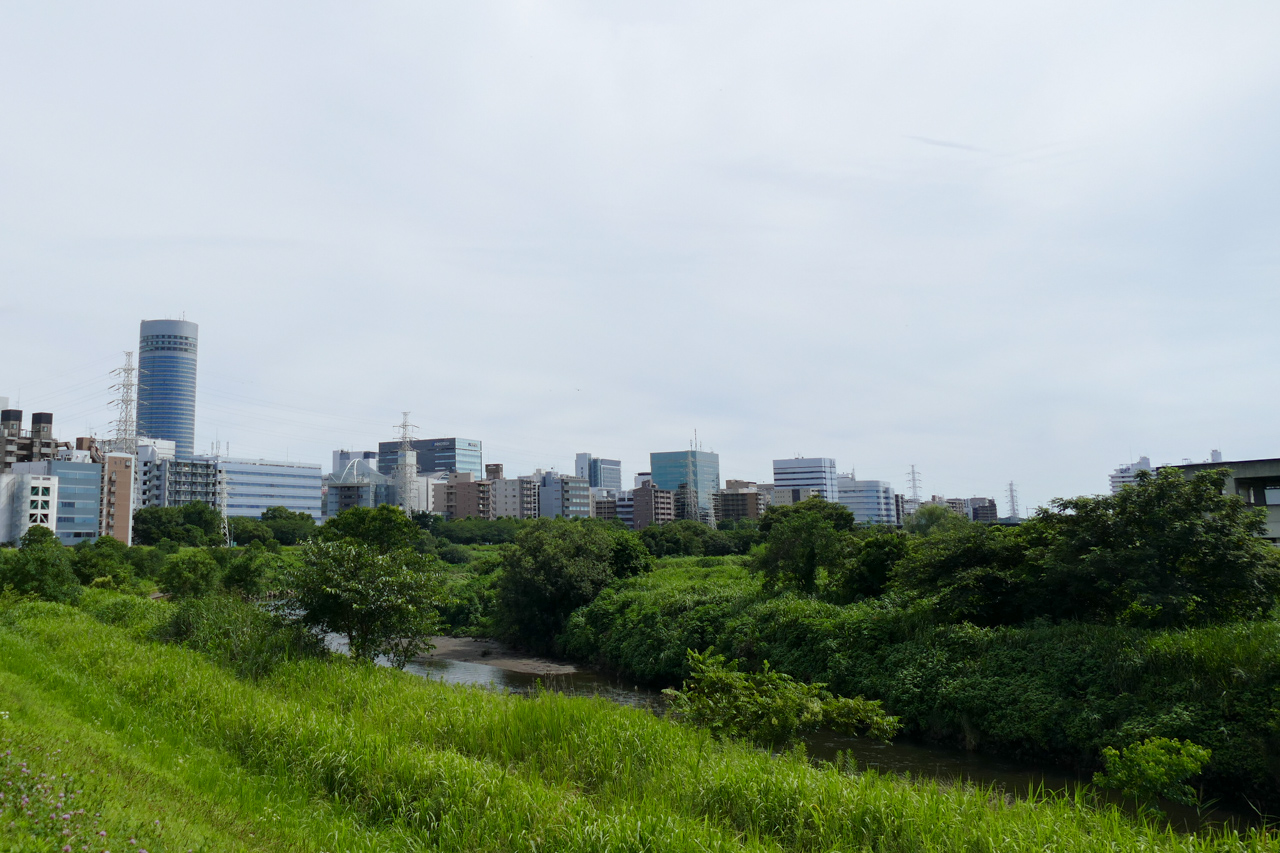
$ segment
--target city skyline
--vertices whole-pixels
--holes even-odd
[[[768,482],[773,458],[833,457],[843,471],[901,486],[915,464],[929,494],[998,496],[1015,480],[1025,504],[1106,491],[1110,471],[1145,454],[1155,463],[1275,457],[1271,319],[1280,303],[1276,148],[1280,7],[1257,3],[1156,13],[1141,5],[810,7],[801,10],[733,5],[398,7],[373,16],[336,7],[228,5],[215,12],[129,3],[67,17],[41,6],[9,6],[0,13],[0,71],[16,83],[0,94],[0,278],[11,285],[0,313],[14,355],[0,369],[0,389],[28,411],[54,411],[68,432],[109,434],[111,372],[135,348],[138,319],[184,316],[202,325],[195,451],[230,443],[232,454],[325,462],[334,448],[375,449],[409,409],[423,436],[474,436],[512,470],[571,469],[584,449],[639,471],[649,452],[685,448],[695,430],[732,476]]]

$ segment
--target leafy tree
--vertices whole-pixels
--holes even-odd
[[[318,529],[317,537],[323,542],[339,542],[346,541],[365,545],[384,555],[401,550],[414,549],[421,537],[420,528],[398,507],[383,503],[375,508],[356,507],[346,510],[331,518]]]
[[[550,650],[573,610],[591,601],[614,579],[632,576],[647,570],[651,564],[651,557],[636,534],[623,528],[595,521],[557,518],[532,521],[524,526],[511,546],[503,553],[503,570],[498,582],[498,617],[504,633],[509,639],[533,648]]]
[[[253,597],[260,595],[267,587],[267,583],[272,579],[281,577],[286,572],[288,563],[280,554],[274,552],[261,541],[254,541],[248,547],[228,561],[222,580],[223,584],[227,589],[239,591],[246,596]]]
[[[1154,810],[1154,799],[1161,797],[1186,805],[1197,805],[1199,801],[1197,791],[1185,781],[1198,774],[1211,757],[1212,751],[1189,741],[1159,737],[1152,737],[1124,748],[1123,753],[1107,746],[1102,752],[1105,772],[1095,774],[1093,782],[1101,787],[1117,790]]]
[[[465,518],[448,521],[442,521],[431,528],[433,535],[459,545],[494,544],[508,544],[514,542],[523,522],[517,519],[503,518],[493,520],[477,518]]]
[[[764,550],[755,557],[755,567],[764,574],[766,586],[773,589],[791,587],[808,594],[816,592],[820,583],[828,578],[842,578],[847,574],[850,560],[857,545],[848,531],[837,529],[830,513],[823,511],[797,511],[776,517],[769,526]],[[801,506],[812,503],[806,500]]]
[[[192,597],[204,595],[217,588],[221,577],[221,568],[218,563],[205,549],[185,549],[167,557],[160,572],[159,585],[165,591],[177,597]]]
[[[1265,531],[1265,510],[1250,510],[1239,497],[1221,494],[1226,471],[1199,472],[1187,478],[1178,469],[1166,468],[1155,474],[1140,471],[1137,482],[1114,495],[1054,500],[1053,509],[1040,511],[1028,530],[1042,555],[1034,610],[1056,618],[1119,622],[1149,627],[1176,627],[1261,618],[1273,608],[1280,593],[1280,553],[1259,536]]]
[[[452,565],[464,565],[472,561],[473,555],[469,549],[461,545],[447,542],[437,549],[436,553],[443,561]]]
[[[946,622],[966,622],[984,626],[1017,624],[1042,614],[1034,608],[1035,586],[1038,582],[1036,567],[1030,562],[1034,557],[1027,545],[1027,532],[1022,529],[965,523],[961,525],[938,525],[926,536],[914,540],[909,554],[898,558],[892,572],[890,587],[917,598],[933,598],[933,610]]]
[[[72,547],[72,567],[79,582],[84,585],[98,584],[119,588],[130,585],[134,578],[133,568],[129,560],[129,546],[109,536],[102,536],[92,542],[83,541]]]
[[[82,591],[71,565],[70,549],[64,547],[51,530],[42,526],[33,526],[21,537],[19,550],[0,553],[0,589],[11,586],[18,594],[33,594],[45,600],[66,603],[76,603]]]
[[[796,515],[817,515],[828,521],[836,531],[847,532],[853,531],[857,525],[856,519],[850,511],[840,504],[827,501],[820,497],[815,496],[795,504],[770,506],[759,522],[759,530],[766,538],[774,525],[782,522]]]
[[[127,558],[136,576],[141,578],[158,579],[167,553],[162,551],[159,547],[133,546],[128,549]]]
[[[660,525],[651,525],[640,531],[640,538],[650,553],[657,557],[676,556],[723,556],[735,553],[735,540],[727,534],[695,520],[687,519]]]
[[[198,500],[180,507],[145,507],[134,512],[134,539],[137,544],[154,545],[166,539],[185,546],[200,547],[221,541],[221,515],[217,510]]]
[[[442,628],[438,613],[442,604],[440,564],[435,557],[417,554],[404,548],[387,552],[349,537],[309,542],[304,545],[301,561],[286,571],[285,584],[294,592],[291,606],[299,610],[301,622],[317,630],[345,635],[353,658],[370,662],[385,654],[397,668],[402,668],[415,656],[431,648],[430,638]]]
[[[907,532],[925,536],[931,535],[935,532],[944,532],[965,526],[971,523],[967,518],[944,506],[929,504],[921,507],[904,521],[903,527]]]
[[[891,528],[883,528],[860,540],[855,557],[849,565],[843,580],[845,600],[850,601],[882,595],[895,566],[906,557],[910,550],[908,536]]]
[[[766,660],[760,673],[745,673],[738,670],[736,661],[726,663],[722,655],[705,656],[689,649],[686,656],[690,674],[679,690],[669,689],[662,691],[671,698],[671,711],[678,718],[709,729],[716,738],[745,738],[765,746],[781,746],[793,742],[797,737],[823,729],[851,735],[864,735],[888,741],[902,728],[897,718],[884,714],[878,701],[834,696],[820,683],[806,684],[770,668]]]
[[[261,521],[271,532],[274,539],[282,545],[290,546],[299,544],[311,538],[317,530],[314,518],[308,513],[291,511],[284,507],[268,507],[261,515]]]
[[[233,517],[229,519],[229,524],[232,540],[237,546],[246,546],[252,543],[261,543],[276,542],[272,529],[261,521],[247,517]]]

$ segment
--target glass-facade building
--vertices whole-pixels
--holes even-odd
[[[713,496],[720,487],[719,458],[717,453],[697,450],[650,453],[650,464],[653,483],[657,488],[674,492],[688,482],[694,500],[708,518],[713,512]]]
[[[214,462],[218,473],[226,482],[228,517],[259,517],[269,507],[284,507],[291,511],[309,513],[318,523],[323,520],[321,502],[322,471],[319,464],[216,457],[202,457]]]
[[[621,470],[621,460],[597,458],[588,453],[578,453],[575,458],[575,472],[576,476],[586,479],[590,487],[620,491],[622,487]]]
[[[838,498],[838,478],[835,459],[829,458],[798,458],[773,460],[774,484],[775,489],[815,489],[825,500],[836,502]]]
[[[439,472],[472,473],[476,479],[483,479],[485,475],[482,456],[482,441],[462,438],[438,438],[434,439],[415,439],[411,441],[412,449],[417,452],[418,472],[422,474]],[[378,449],[378,471],[385,476],[393,476],[400,445],[399,441],[379,442]]]
[[[190,460],[194,452],[195,401],[196,393],[198,324],[181,320],[147,320],[141,322],[139,347],[137,428],[139,436],[174,441],[176,459]]]
[[[41,496],[40,514],[50,513],[47,519],[42,517],[37,523],[48,525],[64,545],[72,546],[82,541],[93,541],[98,538],[100,528],[102,465],[97,463],[62,460],[43,460],[34,462],[15,463],[12,470],[25,474],[56,478],[56,497],[51,500]]]

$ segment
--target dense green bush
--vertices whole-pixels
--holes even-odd
[[[823,729],[852,736],[867,736],[888,742],[901,728],[897,719],[884,714],[879,703],[858,697],[835,697],[820,683],[805,684],[771,668],[766,660],[759,672],[744,672],[720,655],[702,655],[691,650],[687,654],[690,675],[679,690],[668,689],[663,692],[671,699],[670,711],[676,718],[706,728],[717,738],[743,738],[764,746],[781,747],[794,743],[798,737]]]
[[[1094,776],[1094,782],[1101,787],[1114,789],[1151,807],[1158,796],[1186,805],[1199,805],[1199,796],[1195,789],[1185,781],[1197,775],[1211,756],[1211,751],[1188,741],[1156,737],[1131,745],[1120,751],[1109,747],[1103,750],[1102,758],[1107,770]]]
[[[758,581],[736,567],[706,570],[665,564],[648,574],[614,585],[570,618],[563,645],[570,655],[656,684],[675,685],[687,676],[685,650],[726,654],[753,668],[765,662],[800,680],[826,683],[835,694],[881,699],[886,710],[902,719],[905,734],[1028,759],[1049,760],[1090,770],[1100,767],[1102,751],[1155,737],[1186,739],[1213,751],[1202,778],[1214,795],[1239,794],[1280,808],[1280,737],[1275,720],[1275,697],[1280,694],[1280,623],[1265,621],[1172,631],[1074,623],[994,627],[942,624],[926,602],[879,599],[843,606],[795,595],[765,598]]]
[[[192,548],[168,555],[160,571],[159,582],[162,590],[176,597],[188,597],[204,595],[218,588],[221,581],[222,567],[207,550]]]
[[[278,666],[292,660],[320,657],[325,654],[324,646],[317,636],[298,622],[290,621],[236,597],[225,595],[212,595],[202,598],[184,600],[172,610],[167,620],[157,627],[154,635],[161,641],[178,643],[204,653],[242,678],[258,678],[268,674]]]
[[[0,549],[0,590],[11,588],[19,594],[32,595],[48,601],[74,603],[81,595],[81,587],[72,567],[71,550],[63,546],[52,531],[42,526],[33,526],[22,536],[20,549]]]
[[[605,522],[558,518],[537,520],[522,528],[514,544],[503,551],[496,610],[497,625],[507,639],[530,648],[548,650],[553,648],[571,613],[577,608],[590,602],[613,580],[633,576],[650,569],[651,559],[638,537],[624,528]]]

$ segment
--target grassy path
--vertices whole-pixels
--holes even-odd
[[[409,675],[336,661],[285,664],[260,682],[240,681],[196,652],[137,639],[126,629],[99,623],[83,612],[55,605],[23,604],[0,615],[0,710],[10,710],[3,736],[58,772],[93,779],[79,796],[99,814],[108,839],[135,837],[139,845],[90,847],[115,850],[457,850],[655,851],[774,850],[979,851],[1280,850],[1270,836],[1182,836],[1150,826],[1136,826],[1114,810],[1094,811],[1065,800],[1007,802],[984,791],[816,769],[799,757],[772,758],[756,750],[713,742],[703,733],[605,702],[549,694],[532,700],[430,683]],[[58,850],[60,846],[5,849]]]

